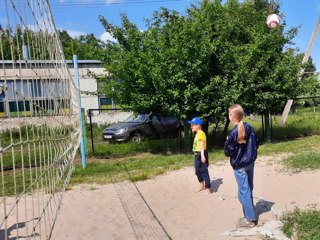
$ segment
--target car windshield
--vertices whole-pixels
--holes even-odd
[[[129,118],[124,121],[127,122],[144,122],[147,118],[149,115],[150,114],[141,114],[137,115],[136,116],[134,115],[130,116]]]

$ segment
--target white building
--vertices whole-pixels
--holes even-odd
[[[62,79],[61,82],[52,80],[64,75],[63,70],[52,71],[56,74],[61,74],[54,77],[46,66],[54,67],[53,63],[46,61],[28,61],[28,67],[24,61],[17,61],[14,63],[10,60],[7,61],[2,61],[2,67],[0,70],[0,82],[1,86],[6,85],[6,97],[0,101],[0,117],[5,117],[9,115],[14,116],[17,111],[23,111],[26,116],[32,116],[35,112],[45,108],[50,111],[57,107],[58,104],[62,108],[66,109],[70,108],[70,99],[68,91],[68,83]],[[107,74],[101,62],[96,60],[78,60],[78,69],[82,103],[82,108],[84,108],[86,114],[88,109],[110,108],[114,107],[113,100],[107,97],[97,95],[97,82],[90,73],[97,75]],[[73,61],[67,59],[68,68],[74,80],[74,70]],[[29,67],[34,65],[39,68],[40,76]],[[52,101],[54,97],[55,102]],[[56,89],[53,91],[49,90]]]
[[[95,75],[104,75],[107,73],[103,66],[102,62],[97,60],[78,60],[78,69],[80,85],[81,94],[82,108],[85,109],[86,115],[88,109],[110,108],[114,107],[112,99],[104,96],[98,96],[97,91],[98,85],[96,79],[93,78],[91,72]],[[73,61],[67,60],[67,64],[71,74],[74,77]]]

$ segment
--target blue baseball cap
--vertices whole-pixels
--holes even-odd
[[[196,124],[203,125],[203,122],[200,118],[196,117],[194,118],[190,121],[187,122],[190,124]]]

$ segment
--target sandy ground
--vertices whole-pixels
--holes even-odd
[[[227,231],[231,231],[236,229],[235,225],[238,218],[242,216],[242,210],[237,198],[237,189],[232,169],[226,161],[210,166],[210,173],[213,180],[212,194],[194,193],[198,183],[192,167],[186,168],[163,175],[150,180],[137,182],[137,190],[132,183],[125,183],[121,185],[89,186],[78,186],[65,193],[64,202],[53,233],[52,239],[57,240],[105,239],[109,240],[118,239],[122,240],[141,239],[165,239],[165,237],[158,237],[157,232],[148,232],[148,237],[143,237],[145,227],[155,230],[157,223],[144,204],[142,198],[138,196],[138,189],[143,197],[169,236],[174,240],[227,239],[246,239],[250,240],[261,239],[259,235],[247,237],[234,237],[222,235]],[[255,186],[254,193],[260,227],[266,225],[286,211],[291,210],[296,206],[304,208],[312,204],[320,204],[320,171],[309,171],[294,173],[286,170],[278,163],[281,158],[263,157],[257,160],[255,171]]]

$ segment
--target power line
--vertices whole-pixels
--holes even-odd
[[[143,1],[139,0],[124,2],[117,2],[109,3],[105,0],[101,1],[97,1],[97,0],[94,2],[78,2],[80,1],[72,2],[64,2],[56,4],[51,4],[52,9],[53,8],[63,8],[68,7],[66,8],[75,7],[95,8],[100,7],[115,7],[136,6],[144,6],[162,4],[164,4],[185,3],[187,1],[183,0],[166,0],[168,1],[161,0],[157,0]]]

